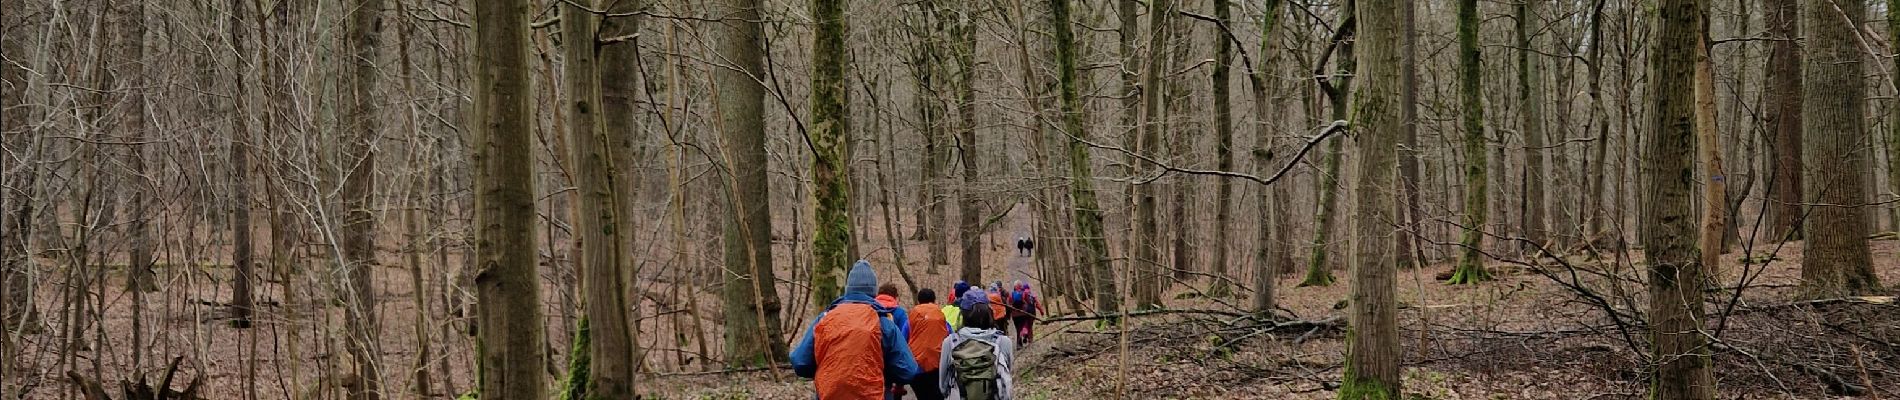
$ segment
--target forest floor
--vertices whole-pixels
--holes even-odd
[[[87,269],[103,279],[104,295],[84,298],[104,313],[75,328],[65,323],[72,278],[56,259],[47,258],[35,295],[42,315],[35,332],[17,336],[22,351],[0,382],[0,399],[72,399],[66,370],[113,383],[142,372],[156,375],[174,357],[182,358],[184,376],[205,378],[205,399],[244,399],[252,381],[259,399],[339,399],[353,361],[342,350],[342,313],[327,285],[334,271],[312,266],[301,280],[271,280],[260,288],[258,315],[253,329],[229,328],[230,269],[217,256],[173,252],[161,257],[160,290],[146,295],[142,318],[134,319],[122,268]],[[1475,285],[1448,286],[1435,277],[1449,269],[1444,263],[1400,271],[1398,292],[1407,399],[1641,399],[1646,385],[1644,336],[1640,316],[1647,307],[1640,250],[1634,266],[1578,257],[1542,260],[1539,267],[1493,261],[1498,280]],[[1239,313],[1248,303],[1244,284],[1233,299],[1200,297],[1208,282],[1190,281],[1172,287],[1165,312],[1133,316],[1122,327],[1100,325],[1063,299],[1045,298],[1055,314],[1037,328],[1041,338],[1018,352],[1021,399],[1143,398],[1215,399],[1219,398],[1330,399],[1341,374],[1345,306],[1351,276],[1343,268],[1329,287],[1296,287],[1300,273],[1285,273],[1276,288],[1282,309],[1272,325]],[[1875,300],[1794,301],[1803,244],[1791,241],[1784,246],[1757,245],[1746,269],[1740,249],[1725,255],[1706,302],[1717,343],[1712,352],[1721,399],[1900,399],[1900,305]],[[730,372],[705,359],[721,352],[715,247],[697,262],[665,262],[672,250],[656,245],[640,251],[643,365],[651,374],[639,384],[643,392],[665,399],[730,398],[811,399],[811,382],[792,377],[789,370]],[[426,307],[419,307],[397,244],[385,244],[376,283],[382,334],[378,341],[386,399],[447,398],[468,391],[474,379],[473,342],[465,328],[469,318],[444,308],[445,299],[468,298],[445,288],[459,259],[442,259],[423,272]],[[565,372],[574,318],[570,274],[543,266],[550,379]],[[801,290],[799,269],[797,225],[787,223],[775,238],[787,332],[797,332],[814,312]],[[1042,277],[1032,259],[1014,255],[1013,238],[1031,231],[1026,218],[1012,218],[985,237],[985,275],[1007,280]],[[947,291],[957,267],[924,268],[925,245],[911,240],[904,262],[918,284]],[[869,223],[865,252],[886,282],[901,282],[881,224]],[[1888,286],[1900,281],[1900,240],[1871,241],[1877,273]],[[414,366],[420,357],[431,374],[428,396],[414,396]],[[1236,282],[1251,282],[1250,271],[1236,270]],[[421,358],[418,343],[429,343],[433,353]]]
[[[1498,280],[1476,285],[1448,286],[1435,276],[1449,272],[1448,263],[1400,272],[1399,293],[1404,352],[1404,391],[1409,399],[1643,399],[1646,393],[1645,344],[1640,323],[1614,320],[1587,296],[1604,297],[1623,319],[1638,316],[1647,305],[1640,273],[1625,265],[1620,271],[1575,257],[1562,263],[1546,259],[1538,269],[1510,263],[1491,263]],[[1351,278],[1345,271],[1335,271],[1339,281],[1327,287],[1296,287],[1299,274],[1283,274],[1278,294],[1286,314],[1272,327],[1224,308],[1219,302],[1193,296],[1188,284],[1177,286],[1167,312],[1132,317],[1125,332],[1090,320],[1054,322],[1038,326],[1039,340],[1018,350],[1018,394],[1023,399],[1149,398],[1162,399],[1333,399],[1343,364],[1345,303]],[[1778,248],[1757,248],[1744,285],[1741,251],[1726,254],[1717,285],[1731,290],[1710,290],[1707,308],[1719,339],[1712,358],[1722,399],[1900,399],[1900,306],[1883,297],[1810,302],[1793,301],[1802,249],[1799,241]],[[665,375],[653,381],[664,398],[810,399],[811,383],[782,372]],[[1871,241],[1877,270],[1884,283],[1900,282],[1900,241]],[[1225,303],[1247,305],[1244,293]],[[1748,287],[1734,299],[1735,286]]]

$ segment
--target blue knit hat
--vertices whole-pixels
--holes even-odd
[[[847,276],[845,287],[845,293],[849,294],[854,293],[869,296],[874,296],[877,289],[878,282],[874,271],[868,261],[862,260],[858,260],[852,267]]]

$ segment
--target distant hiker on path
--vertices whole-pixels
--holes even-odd
[[[830,400],[853,399],[871,400],[885,398],[887,384],[908,382],[921,372],[903,334],[895,323],[887,317],[892,311],[877,303],[873,296],[878,284],[875,273],[867,261],[858,260],[847,275],[844,294],[814,319],[790,356],[796,376],[814,378],[817,398]]]
[[[945,339],[942,345],[938,376],[940,388],[945,395],[945,399],[960,400],[1007,400],[1012,398],[1014,345],[1007,335],[995,329],[991,322],[995,320],[987,307],[971,307],[966,310],[965,320],[967,325]]]
[[[1019,237],[1016,242],[1016,248],[1020,257],[1028,257],[1032,255],[1034,247],[1034,240],[1027,237]]]

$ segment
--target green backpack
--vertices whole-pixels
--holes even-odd
[[[952,349],[951,359],[956,372],[956,385],[964,400],[993,400],[998,398],[999,374],[993,345],[977,340],[967,340]]]

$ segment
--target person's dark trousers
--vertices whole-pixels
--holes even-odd
[[[937,370],[925,371],[913,379],[910,384],[910,392],[917,400],[943,400],[944,394],[939,391],[939,376]]]
[[[1016,327],[1017,339],[1020,344],[1026,345],[1033,341],[1034,336],[1033,332],[1034,316],[1019,316],[1013,318]]]

